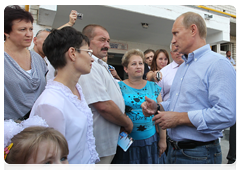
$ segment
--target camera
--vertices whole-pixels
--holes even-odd
[[[159,71],[156,73],[156,77],[159,82],[161,78],[161,73]]]
[[[77,13],[77,19],[78,19],[82,20],[83,18],[83,14],[81,13]]]

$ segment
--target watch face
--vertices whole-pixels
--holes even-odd
[[[156,116],[158,113],[159,110],[160,112],[160,106],[161,105],[157,104],[157,110],[155,114]]]

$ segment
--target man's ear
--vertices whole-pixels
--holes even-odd
[[[70,47],[66,53],[68,58],[72,61],[74,62],[76,59],[76,53],[74,52],[76,52],[75,48],[71,47]]]
[[[192,32],[192,36],[195,36],[197,34],[198,30],[197,26],[194,24],[193,23],[190,27],[190,28]]]
[[[36,45],[37,37],[34,37],[33,40],[34,45]]]

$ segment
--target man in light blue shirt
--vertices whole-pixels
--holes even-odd
[[[180,53],[184,54],[183,58],[185,62],[180,66],[175,76],[170,92],[170,98],[166,101],[162,102],[158,107],[156,103],[146,97],[146,101],[142,105],[143,113],[147,116],[155,114],[157,109],[159,109],[158,113],[152,120],[162,128],[168,129],[169,143],[169,149],[167,157],[167,163],[188,164],[212,164],[221,163],[222,160],[221,149],[218,138],[222,137],[222,130],[233,125],[236,121],[236,73],[230,62],[223,56],[210,50],[210,46],[206,44],[206,27],[205,22],[200,15],[192,12],[188,12],[183,14],[177,18],[173,25],[172,31],[173,35],[172,42]]]

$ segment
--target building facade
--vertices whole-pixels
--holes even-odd
[[[114,65],[121,76],[121,79],[125,77],[121,64],[121,58],[126,51],[135,48],[137,48],[143,51],[149,48],[156,50],[161,48],[166,49],[169,53],[169,47],[172,37],[171,29],[176,18],[183,13],[190,11],[198,13],[205,19],[207,27],[207,43],[211,45],[212,50],[225,56],[227,50],[230,50],[235,61],[236,61],[236,11],[235,7],[228,5],[203,5],[199,6],[193,5],[131,5],[56,5],[29,5],[29,10],[32,14],[34,18],[34,34],[36,34],[38,30],[46,28],[56,28],[68,22],[71,10],[77,10],[78,12],[84,14],[82,20],[77,20],[73,27],[80,31],[88,24],[97,24],[101,25],[107,29],[111,37],[108,63]],[[30,49],[34,46],[32,45]]]
[[[228,51],[228,50],[232,52],[232,56],[236,62],[236,9],[234,6],[228,5],[203,5],[206,7],[218,11],[215,13],[218,13],[220,15],[226,15],[230,16],[230,41],[225,43],[220,43],[215,45],[216,50],[215,51],[219,53],[220,53],[225,56],[226,55],[226,51]],[[211,12],[214,13],[214,11]],[[227,14],[224,14],[225,13]]]

